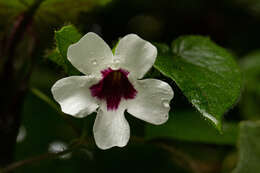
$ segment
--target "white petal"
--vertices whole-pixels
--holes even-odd
[[[170,101],[173,97],[173,91],[171,87],[165,82],[155,79],[146,79],[144,80],[136,81],[135,88],[137,91],[137,95],[135,99],[131,100],[128,101],[127,110],[129,113],[138,118],[150,123],[158,125],[163,123],[167,121],[168,119],[168,113],[170,109],[169,103]]]
[[[84,117],[89,114],[95,111],[98,107],[97,101],[96,99],[92,97],[89,87],[98,82],[98,79],[94,78],[95,77],[83,76],[73,76],[65,78],[64,78],[56,82],[53,86],[51,90],[53,95],[55,99],[61,106],[62,111],[65,113],[79,118]]]
[[[103,39],[98,36],[97,34],[90,32],[84,36],[76,43],[69,46],[67,54],[69,60],[78,70],[87,75],[94,74],[100,74],[100,70],[101,71],[105,69],[112,63],[112,59],[113,55],[111,50],[109,46],[105,43]]]
[[[154,46],[150,43],[149,42],[142,39],[138,36],[134,34],[129,34],[120,40],[117,47],[116,48],[115,53],[115,57],[114,62],[118,63],[120,67],[130,72],[130,75],[137,79],[138,79],[142,78],[147,71],[151,68],[155,61],[157,54],[157,50],[155,46]]]
[[[108,149],[115,146],[122,147],[126,145],[129,140],[130,136],[130,128],[128,123],[126,119],[125,120],[124,111],[125,109],[120,108],[120,107],[116,110],[110,111],[112,110],[107,110],[106,106],[103,106],[105,107],[99,109],[94,125],[93,132],[94,130],[94,136],[97,146],[101,149]]]

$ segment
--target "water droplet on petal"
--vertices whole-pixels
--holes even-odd
[[[112,61],[116,64],[120,63],[120,60],[117,58]]]
[[[91,62],[93,65],[97,65],[97,61],[96,60],[92,60]]]
[[[164,99],[162,99],[162,104],[165,108],[169,108],[170,107],[169,102],[168,100]]]
[[[113,69],[118,69],[120,64],[120,59],[119,58],[115,58],[114,60],[113,58]]]

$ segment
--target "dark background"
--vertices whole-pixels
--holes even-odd
[[[125,0],[96,1],[92,0],[47,0],[41,4],[37,1],[0,0],[0,58],[6,57],[15,59],[10,66],[14,67],[12,73],[7,73],[2,65],[0,78],[1,92],[1,130],[0,143],[1,151],[7,151],[0,155],[2,165],[6,165],[5,161],[9,163],[47,152],[51,143],[57,141],[68,145],[75,136],[72,130],[54,109],[31,93],[29,87],[37,88],[50,96],[50,89],[54,82],[66,75],[62,70],[46,58],[46,54],[55,47],[54,36],[54,31],[67,24],[74,24],[82,34],[91,31],[98,33],[112,48],[118,39],[129,33],[135,33],[148,41],[161,42],[169,44],[180,35],[202,35],[210,37],[213,41],[231,51],[235,56],[239,64],[243,64],[246,55],[260,48],[260,1],[255,0]],[[73,172],[142,172],[209,173],[230,172],[235,165],[237,153],[236,145],[222,145],[182,141],[175,139],[157,139],[173,147],[172,151],[163,149],[155,145],[138,143],[133,140],[124,148],[115,148],[104,151],[100,150],[95,147],[85,148],[71,154],[68,159],[49,159],[29,164],[15,170],[15,172],[62,172],[66,173]],[[239,122],[241,120],[258,119],[259,108],[253,104],[259,103],[260,97],[246,90],[246,85],[244,84],[243,91],[238,104],[225,115],[225,121]],[[172,103],[172,110],[175,116],[182,116],[182,110],[194,110],[173,82],[169,81],[176,93]],[[132,135],[142,137],[144,133],[145,122],[127,116],[131,127]],[[80,128],[87,126],[88,134],[92,134],[92,128],[95,115],[82,119],[68,118]],[[15,139],[21,125],[27,134],[22,140],[16,143]],[[20,100],[16,104],[12,104],[14,99]],[[10,120],[11,124],[4,123]],[[13,38],[14,33],[18,34]],[[11,46],[6,46],[11,42]],[[14,158],[10,157],[14,153]]]

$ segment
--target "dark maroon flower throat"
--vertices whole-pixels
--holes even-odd
[[[102,75],[102,79],[96,84],[92,85],[90,88],[92,96],[97,98],[101,100],[106,100],[107,108],[109,110],[116,110],[118,107],[122,98],[127,99],[132,99],[136,97],[137,92],[133,85],[129,81],[127,76],[130,73],[122,69],[117,70],[113,70],[109,68],[102,71],[101,70]]]

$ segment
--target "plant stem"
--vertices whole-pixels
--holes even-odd
[[[32,65],[34,63],[30,63],[36,53],[36,45],[34,36],[28,43],[23,42],[26,34],[29,34],[29,29],[32,28],[32,25],[36,11],[44,0],[37,0],[25,11],[20,14],[14,22],[12,29],[10,30],[10,34],[6,33],[4,45],[1,50],[0,79],[1,84],[0,89],[0,97],[6,99],[1,99],[0,102],[1,107],[0,112],[0,135],[2,139],[0,145],[0,166],[4,166],[9,164],[13,161],[14,150],[16,143],[16,139],[20,125],[21,121],[21,112],[25,96],[28,90],[28,84],[31,73]],[[32,46],[31,48],[23,52],[25,56],[20,60],[17,52],[20,45],[24,45],[22,44],[27,44],[28,48]],[[22,73],[17,73],[23,68],[27,66],[29,63],[30,65],[27,71]],[[20,62],[21,66],[20,68],[15,68],[16,62]]]
[[[64,155],[73,151],[79,148],[79,144],[75,144],[74,146],[68,149],[61,152],[55,153],[47,153],[32,157],[28,159],[23,160],[15,162],[9,165],[2,169],[0,169],[0,173],[7,173],[12,171],[16,169],[25,165],[34,163],[42,160],[49,159],[54,159],[60,156]]]
[[[193,159],[185,153],[177,149],[172,145],[167,144],[163,142],[154,140],[146,140],[146,139],[141,137],[133,136],[132,138],[132,142],[134,142],[144,144],[151,144],[160,148],[164,150],[173,155],[172,160],[176,163],[180,165],[182,167],[186,169],[190,170],[194,173],[199,173],[201,172],[198,166],[194,160],[195,159]]]
[[[56,103],[52,100],[45,94],[39,90],[35,88],[30,88],[30,91],[36,96],[45,102],[51,107],[56,110],[56,111],[60,113],[61,112]]]
[[[45,94],[39,90],[35,88],[31,88],[30,91],[36,96],[40,99],[42,100],[55,110],[56,110],[59,115],[61,115],[61,116],[67,124],[71,125],[70,126],[73,130],[77,136],[78,137],[80,136],[81,132],[81,130],[73,124],[73,123],[66,114],[63,113],[55,102],[51,99]]]

